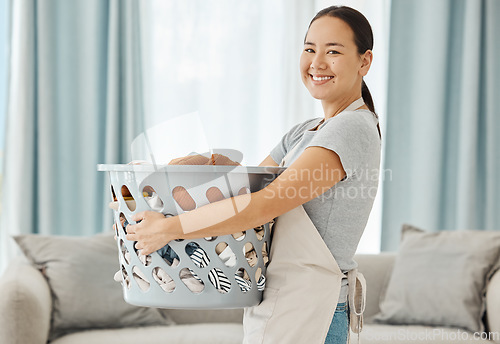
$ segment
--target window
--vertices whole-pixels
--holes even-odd
[[[310,20],[319,9],[332,5],[332,1],[320,0],[309,2],[283,0],[242,2],[236,1],[206,0],[172,1],[154,0],[143,3],[143,32],[146,106],[147,126],[151,127],[168,119],[198,110],[208,147],[236,149],[244,153],[243,164],[258,165],[291,126],[306,119],[323,115],[321,104],[312,99],[301,82],[298,65],[304,37]],[[380,125],[384,132],[387,50],[390,0],[350,0],[343,3],[357,9],[366,15],[374,30],[376,59],[366,80],[381,118]],[[361,253],[377,253],[380,249],[381,195],[383,186],[381,181],[371,216],[358,250]]]

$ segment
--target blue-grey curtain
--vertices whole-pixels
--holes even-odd
[[[500,0],[398,0],[392,2],[391,14],[386,145],[384,169],[382,232],[382,250],[394,250],[399,246],[401,223],[410,223],[431,231],[469,229],[500,230],[500,112],[498,104],[500,93],[500,67],[498,63],[500,54]]]
[[[104,172],[97,172],[96,165],[102,163],[124,163],[129,160],[130,144],[135,136],[142,131],[142,118],[143,110],[141,73],[140,16],[138,0],[39,0],[26,0],[11,2],[11,31],[10,80],[9,87],[1,224],[1,269],[15,250],[10,235],[25,233],[85,235],[112,229],[111,211],[105,207],[110,200],[108,180]]]

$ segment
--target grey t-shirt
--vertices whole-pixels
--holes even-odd
[[[290,166],[307,147],[316,146],[323,147],[333,151],[339,156],[347,177],[318,197],[306,202],[303,207],[334,257],[344,274],[358,266],[353,258],[369,217],[378,188],[381,147],[381,142],[377,128],[378,118],[370,111],[361,109],[353,111],[345,111],[327,120],[315,131],[309,130],[316,127],[323,118],[315,118],[307,120],[292,127],[270,153],[271,158],[279,164],[286,154],[297,145],[292,154],[285,160],[285,167]],[[343,279],[339,302],[345,302],[347,298],[347,280]]]

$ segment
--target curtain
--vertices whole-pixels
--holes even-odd
[[[500,178],[498,174],[500,167],[500,119],[497,102],[500,91],[500,68],[497,63],[500,52],[500,21],[500,2],[495,0],[420,0],[422,1],[400,0],[392,2],[389,65],[387,129],[384,174],[384,192],[382,223],[382,250],[395,250],[398,246],[402,222],[410,223],[432,231],[469,229],[500,230]]]
[[[8,15],[9,11],[9,4],[8,0],[0,0],[0,195],[1,193],[1,184],[2,176],[1,178],[2,170],[3,156],[5,128],[4,124],[5,118],[6,106],[7,84],[7,60],[9,43],[8,41],[9,19]],[[0,205],[0,213],[1,211],[1,203]]]
[[[103,172],[97,172],[97,163],[126,163],[130,160],[129,147],[134,137],[143,130],[142,107],[141,55],[139,24],[139,1],[101,0],[27,0],[12,2],[11,17],[11,34],[10,76],[4,164],[4,179],[2,197],[0,268],[4,268],[15,251],[11,235],[27,233],[75,235],[87,235],[112,229],[111,211],[105,205],[111,200],[107,177]]]

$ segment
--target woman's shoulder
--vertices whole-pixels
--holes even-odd
[[[347,111],[343,112],[338,115],[328,119],[320,128],[321,136],[329,137],[333,139],[335,138],[348,137],[356,137],[363,138],[364,142],[366,140],[375,142],[379,140],[379,136],[377,127],[378,119],[374,113],[368,110],[357,110],[353,111]]]
[[[293,135],[293,136],[300,135],[307,130],[314,128],[322,119],[322,117],[313,117],[315,118],[310,118],[296,124],[289,130],[289,133]]]
[[[306,130],[312,128],[318,124],[323,118],[324,117],[313,117],[315,118],[311,118],[307,119],[304,121],[297,124],[296,125],[297,128]]]
[[[378,125],[378,116],[374,113],[369,110],[360,109],[360,110],[349,111],[345,111],[341,113],[336,116],[330,118],[326,121],[322,127],[348,126],[359,127],[371,127]]]

